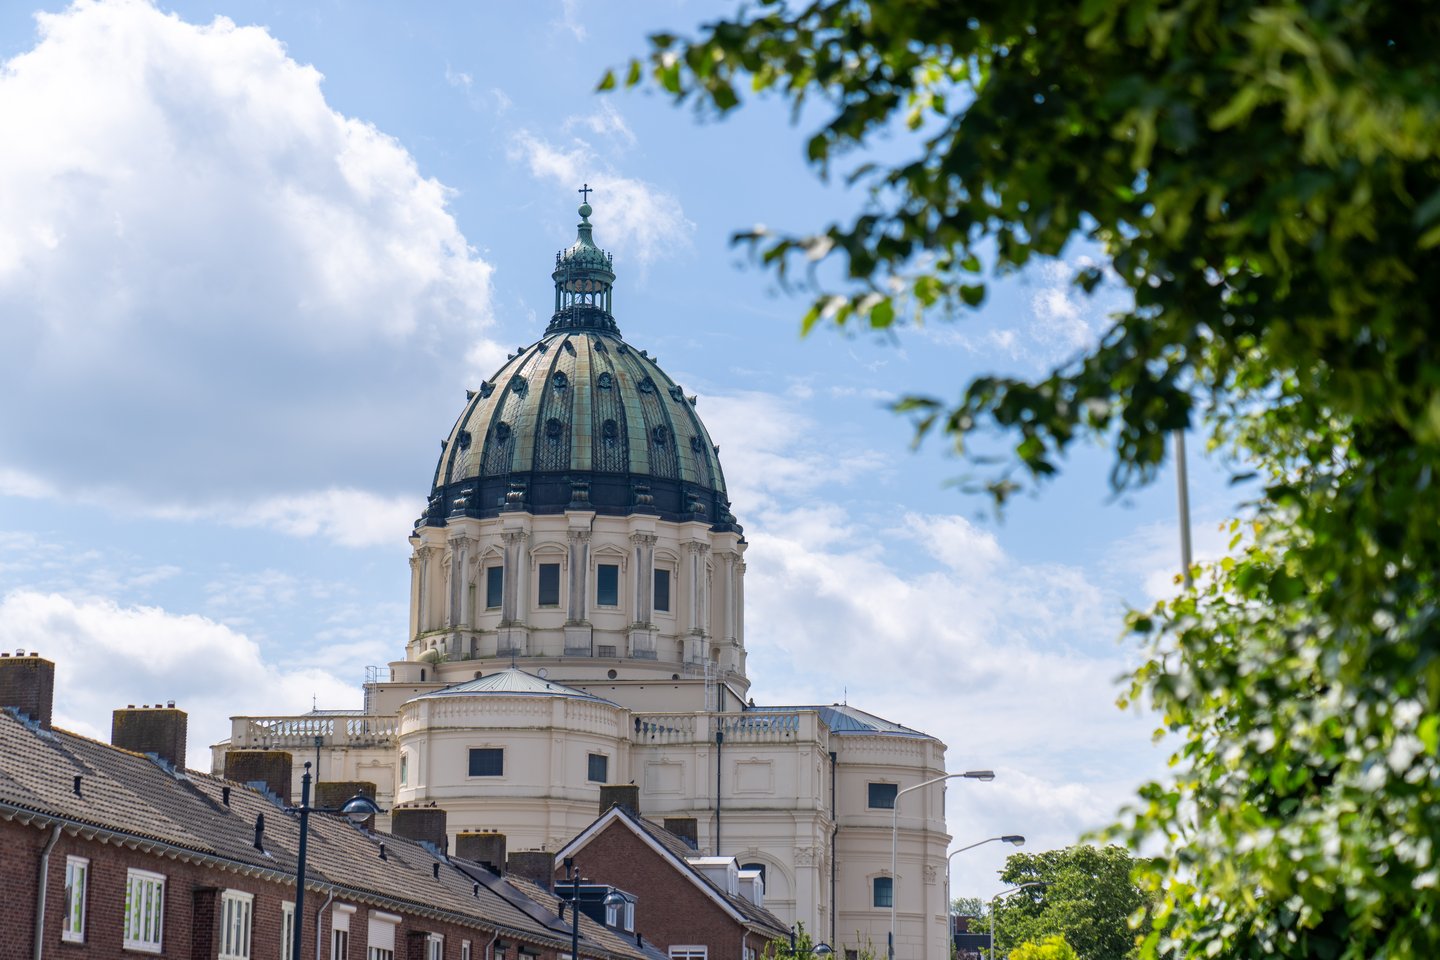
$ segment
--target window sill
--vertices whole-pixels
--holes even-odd
[[[127,942],[122,944],[122,951],[140,953],[151,955],[158,955],[162,953],[162,946],[155,944],[133,943]]]

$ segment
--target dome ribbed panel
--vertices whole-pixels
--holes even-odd
[[[615,343],[607,343],[603,337],[587,338],[592,341],[592,441],[593,469],[598,472],[622,474],[630,471],[629,442],[626,413],[622,395],[626,378],[617,371]]]
[[[537,363],[536,375],[533,379],[541,393],[534,443],[533,469],[538,472],[557,472],[569,470],[571,465],[572,433],[572,403],[574,392],[574,347],[567,337],[552,342],[551,357],[549,364]]]
[[[570,445],[571,467],[577,471],[588,471],[593,469],[592,409],[593,391],[590,387],[592,383],[592,338],[588,336],[573,336],[566,339],[574,351],[570,424],[573,434],[573,441]]]

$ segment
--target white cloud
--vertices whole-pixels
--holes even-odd
[[[311,708],[312,696],[327,704],[359,705],[360,688],[342,681],[330,670],[308,665],[286,665],[265,661],[258,646],[242,633],[203,617],[171,614],[157,607],[122,606],[108,600],[77,601],[60,595],[21,590],[0,599],[0,648],[32,650],[56,662],[55,725],[108,741],[111,711],[132,704],[152,704],[173,700],[189,714],[188,761],[194,768],[209,769],[208,746],[229,736],[231,715],[303,712]],[[348,667],[358,676],[358,665],[341,662],[332,666]]]
[[[578,127],[590,131],[593,135],[610,137],[627,146],[635,146],[636,137],[623,116],[610,99],[599,100],[599,109],[589,114],[570,116],[562,126],[567,133]]]
[[[407,538],[424,505],[423,499],[410,497],[382,497],[364,491],[347,489],[331,489],[315,493],[268,498],[242,507],[234,513],[221,517],[222,522],[238,526],[261,526],[294,536],[305,537],[319,536],[343,546],[358,547],[391,545],[408,549]]]
[[[588,183],[596,190],[591,204],[596,208],[597,242],[632,258],[643,268],[655,261],[690,246],[695,224],[687,219],[677,197],[646,181],[618,175],[608,160],[587,141],[575,137],[567,146],[557,146],[525,129],[513,136],[509,149],[512,160],[524,162],[533,176],[573,189],[576,183]],[[617,113],[614,120],[595,119],[595,126],[613,134],[629,130]]]
[[[395,490],[415,485],[406,466],[423,461],[433,444],[413,430],[456,408],[468,352],[479,349],[490,314],[490,267],[471,250],[448,208],[448,188],[422,175],[405,147],[369,124],[339,114],[326,103],[318,71],[295,62],[268,32],[220,18],[202,27],[162,13],[141,0],[79,1],[61,14],[38,14],[39,40],[0,71],[0,312],[0,407],[46,413],[0,419],[0,492],[32,496],[81,494],[177,509],[243,502],[281,527],[306,526],[275,501],[355,475]]]
[[[579,19],[579,0],[560,0],[560,16],[551,22],[551,26],[555,29],[569,34],[577,42],[584,42],[587,37],[587,30]]]

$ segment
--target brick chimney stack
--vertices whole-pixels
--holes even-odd
[[[287,751],[242,749],[226,751],[225,755],[224,775],[226,779],[246,784],[259,782],[287,806],[291,804],[291,789],[293,756]]]
[[[391,811],[391,833],[396,836],[412,840],[430,843],[442,852],[447,851],[448,844],[446,811],[437,807],[394,807]]]
[[[0,653],[0,708],[10,707],[45,729],[50,729],[52,719],[55,663],[18,649],[14,654]]]
[[[133,705],[113,711],[111,741],[113,746],[143,754],[154,754],[177,769],[184,769],[186,764],[186,742],[188,719],[186,712],[175,708],[173,701],[166,705],[147,706],[137,709]]]

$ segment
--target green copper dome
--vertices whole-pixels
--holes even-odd
[[[510,356],[498,372],[467,395],[468,402],[443,445],[423,523],[441,525],[454,516],[493,516],[508,510],[543,514],[585,509],[613,515],[648,512],[673,521],[699,521],[720,529],[739,529],[730,511],[717,450],[695,410],[696,402],[644,352],[624,342],[611,312],[614,276],[611,256],[593,244],[589,204],[581,205],[577,242],[556,257],[554,314],[542,339]]]

